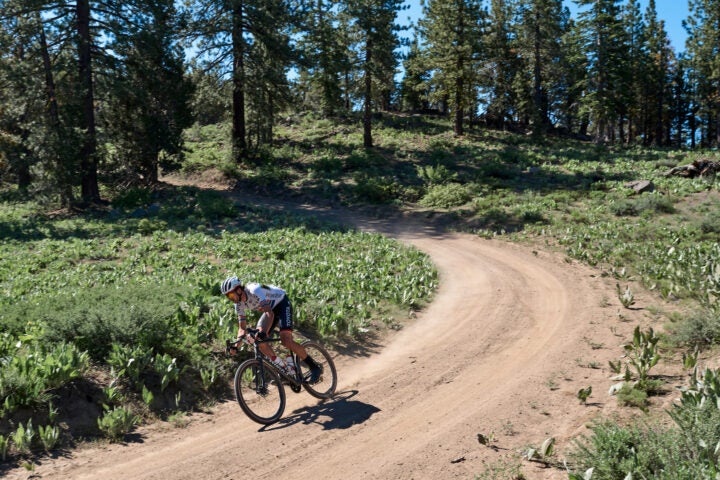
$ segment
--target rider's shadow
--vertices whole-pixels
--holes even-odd
[[[378,407],[359,401],[350,399],[359,393],[356,389],[337,394],[331,399],[313,406],[304,407],[296,410],[290,415],[283,418],[278,422],[272,425],[262,427],[259,431],[266,431],[284,428],[297,424],[320,424],[324,430],[346,429],[366,421],[375,413],[380,411]]]

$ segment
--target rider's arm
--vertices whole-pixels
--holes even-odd
[[[243,321],[239,322],[239,327],[238,331],[237,338],[238,341],[242,339],[246,334],[247,323],[244,319]]]
[[[244,338],[247,332],[247,324],[245,311],[243,308],[242,310],[236,306],[236,311],[238,318],[239,325],[237,339],[239,341]]]

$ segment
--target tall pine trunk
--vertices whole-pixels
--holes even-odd
[[[84,133],[80,155],[81,185],[81,195],[85,202],[93,203],[100,201],[97,173],[98,164],[97,159],[97,150],[96,127],[94,108],[94,89],[92,69],[91,37],[90,26],[90,9],[89,0],[78,0],[76,4],[78,43],[79,73],[79,78],[82,95],[82,117],[81,128]]]
[[[367,32],[368,38],[366,44],[365,75],[365,79],[364,94],[365,98],[363,120],[363,143],[365,148],[370,148],[373,146],[372,131],[372,74],[371,69],[372,53],[372,40],[370,36],[370,32]]]
[[[36,12],[36,16],[35,20],[39,30],[40,48],[45,78],[45,88],[47,99],[47,112],[49,125],[53,138],[53,145],[59,145],[61,137],[59,111],[56,95],[56,89],[44,27],[41,20],[39,12]],[[62,156],[57,151],[55,152],[56,160],[55,166],[56,170],[55,179],[58,184],[57,186],[60,192],[60,203],[62,207],[70,207],[74,200],[72,190],[72,184],[69,173],[65,167]]]
[[[233,117],[232,140],[232,153],[233,159],[236,163],[240,163],[246,158],[247,152],[245,108],[245,76],[244,67],[245,41],[243,37],[243,15],[244,5],[243,0],[235,0],[232,14],[233,20],[232,30],[233,68]]]
[[[456,80],[456,85],[455,98],[454,102],[455,104],[454,108],[455,112],[454,125],[454,132],[455,136],[461,136],[464,134],[463,117],[464,115],[462,103],[462,99],[463,79],[460,74]],[[462,65],[462,60],[458,60],[459,65]]]

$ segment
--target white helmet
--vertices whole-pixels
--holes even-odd
[[[238,286],[242,285],[241,281],[235,275],[224,280],[221,285],[221,294],[225,295],[236,288]]]

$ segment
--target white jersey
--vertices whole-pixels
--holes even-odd
[[[286,297],[286,292],[282,289],[273,285],[264,285],[256,283],[247,283],[244,290],[247,297],[247,301],[235,303],[235,308],[239,321],[245,320],[247,310],[254,310],[263,311],[267,309],[272,310]]]

